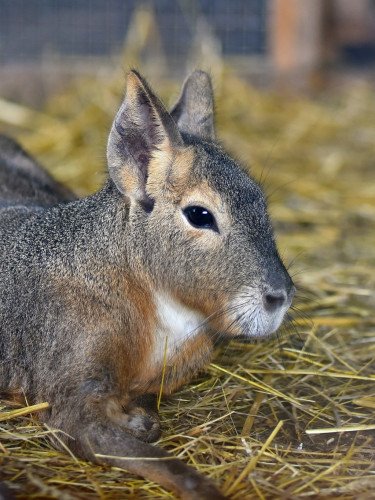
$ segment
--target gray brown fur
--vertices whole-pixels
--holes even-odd
[[[259,187],[214,140],[212,86],[206,73],[194,72],[186,82],[179,102],[170,115],[142,77],[134,71],[129,74],[127,94],[113,124],[108,143],[109,178],[102,189],[94,195],[78,200],[54,181],[12,141],[3,137],[0,141],[0,357],[0,390],[15,394],[23,392],[31,403],[48,401],[52,407],[40,417],[50,426],[65,432],[59,436],[81,457],[121,467],[155,481],[188,499],[218,499],[223,497],[210,482],[177,459],[156,461],[137,460],[137,457],[168,457],[167,453],[147,443],[158,438],[160,431],[155,401],[161,384],[162,368],[156,354],[160,349],[161,315],[156,297],[171,297],[171,302],[205,319],[197,334],[193,332],[171,347],[167,361],[164,393],[168,394],[191,379],[210,359],[218,331],[227,336],[268,336],[273,328],[264,326],[261,320],[269,317],[272,325],[280,322],[293,294],[292,283],[278,255],[263,195]],[[206,200],[218,218],[219,232],[189,227],[181,212],[187,196]],[[250,322],[248,312],[241,317],[231,302],[244,289],[240,298],[262,311],[258,326]],[[120,458],[98,458],[96,454],[115,456]],[[123,462],[121,456],[135,458]]]

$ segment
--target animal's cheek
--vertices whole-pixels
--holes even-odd
[[[208,251],[219,251],[222,245],[222,239],[220,234],[213,230],[208,228],[197,228],[192,226],[183,215],[177,214],[175,218],[176,229],[179,233],[182,242],[198,252],[204,254]]]

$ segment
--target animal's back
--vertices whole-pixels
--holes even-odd
[[[34,243],[38,240],[37,223],[31,232],[25,228],[30,221],[52,207],[76,199],[73,194],[57,182],[23,150],[21,146],[13,140],[0,134],[0,266],[2,278],[0,284],[0,388],[4,389],[4,380],[10,379],[7,369],[10,365],[5,360],[12,357],[17,350],[17,342],[21,343],[22,331],[16,327],[16,318],[23,314],[31,314],[26,312],[28,301],[24,302],[17,300],[24,289],[32,290],[37,276],[34,271],[33,252]],[[16,342],[13,333],[17,330],[19,337]]]
[[[0,210],[3,212],[10,208],[20,207],[28,207],[29,209],[36,206],[43,207],[52,206],[65,201],[69,201],[75,199],[74,194],[58,183],[25,152],[20,145],[13,140],[3,135],[0,135]]]

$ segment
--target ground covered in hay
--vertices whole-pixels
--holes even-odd
[[[252,345],[233,342],[222,350],[200,378],[171,397],[162,401],[161,410],[164,432],[159,444],[215,480],[231,499],[260,498],[373,498],[375,487],[375,296],[375,91],[363,83],[354,83],[348,88],[312,99],[258,92],[228,72],[217,84],[219,137],[237,157],[250,166],[255,177],[261,180],[267,193],[281,251],[293,274],[299,290],[293,313],[294,321],[285,326],[274,341]],[[112,81],[95,79],[78,82],[63,94],[53,98],[42,113],[5,102],[0,102],[0,128],[17,135],[23,144],[61,180],[83,195],[95,189],[103,179],[106,134],[122,92],[123,75],[115,75]],[[38,424],[37,411],[22,415],[14,404],[2,400],[0,404],[0,479],[7,481],[19,498],[102,499],[131,498],[164,498],[172,497],[158,486],[130,476],[119,469],[95,466],[54,450],[49,441],[51,430]],[[165,96],[176,95],[176,86],[164,83],[162,87]]]

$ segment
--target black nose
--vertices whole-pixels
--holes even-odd
[[[284,306],[287,301],[287,295],[286,291],[282,290],[272,290],[274,291],[269,291],[263,294],[263,301],[265,309],[270,312],[271,312],[275,311],[283,306]]]

